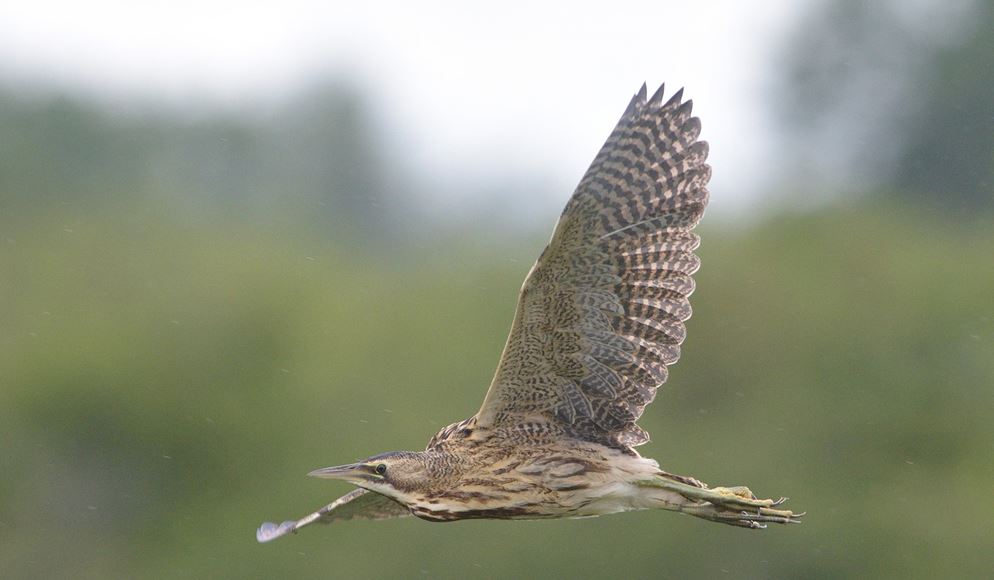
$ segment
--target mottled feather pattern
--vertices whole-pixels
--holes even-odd
[[[692,276],[701,264],[695,253],[700,238],[691,231],[700,220],[708,200],[707,143],[699,140],[700,121],[691,115],[692,101],[682,101],[682,89],[663,104],[663,87],[648,99],[643,86],[594,160],[564,210],[552,238],[521,288],[518,310],[491,388],[477,417],[480,426],[512,435],[524,428],[624,448],[645,443],[649,436],[635,423],[667,377],[667,366],[677,362],[691,309],[688,298],[695,288]]]

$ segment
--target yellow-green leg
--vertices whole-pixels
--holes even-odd
[[[710,489],[687,484],[663,475],[639,484],[677,493],[688,501],[684,503],[664,505],[665,509],[683,512],[697,517],[731,525],[756,529],[765,528],[767,523],[800,523],[800,519],[804,514],[776,508],[787,501],[787,498],[773,499],[758,499],[746,486],[719,487]]]

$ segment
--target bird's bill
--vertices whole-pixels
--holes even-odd
[[[328,467],[315,470],[309,473],[308,476],[330,479],[344,480],[356,484],[364,483],[381,479],[383,478],[374,472],[374,466],[364,463],[354,463],[338,466]]]

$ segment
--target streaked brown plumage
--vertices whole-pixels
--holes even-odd
[[[785,500],[757,500],[746,487],[710,488],[695,479],[665,473],[653,460],[641,457],[633,448],[648,441],[648,434],[635,423],[679,356],[691,310],[688,299],[694,288],[693,274],[698,268],[696,227],[708,201],[707,143],[698,139],[700,123],[679,91],[663,104],[663,86],[649,99],[643,84],[567,204],[550,241],[522,285],[516,314],[497,371],[481,408],[473,417],[443,429],[431,439],[425,451],[384,453],[353,464],[317,470],[310,475],[346,480],[360,487],[310,516],[278,525],[266,522],[256,534],[263,543],[316,521],[392,518],[413,515],[433,522],[475,518],[527,519],[594,516],[635,509],[662,508],[738,526],[758,528],[768,523],[794,523],[802,516],[776,507]]]

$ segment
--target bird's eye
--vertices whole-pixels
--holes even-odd
[[[386,465],[381,463],[381,464],[376,465],[374,469],[375,473],[381,476],[385,474],[387,470],[387,466]]]

